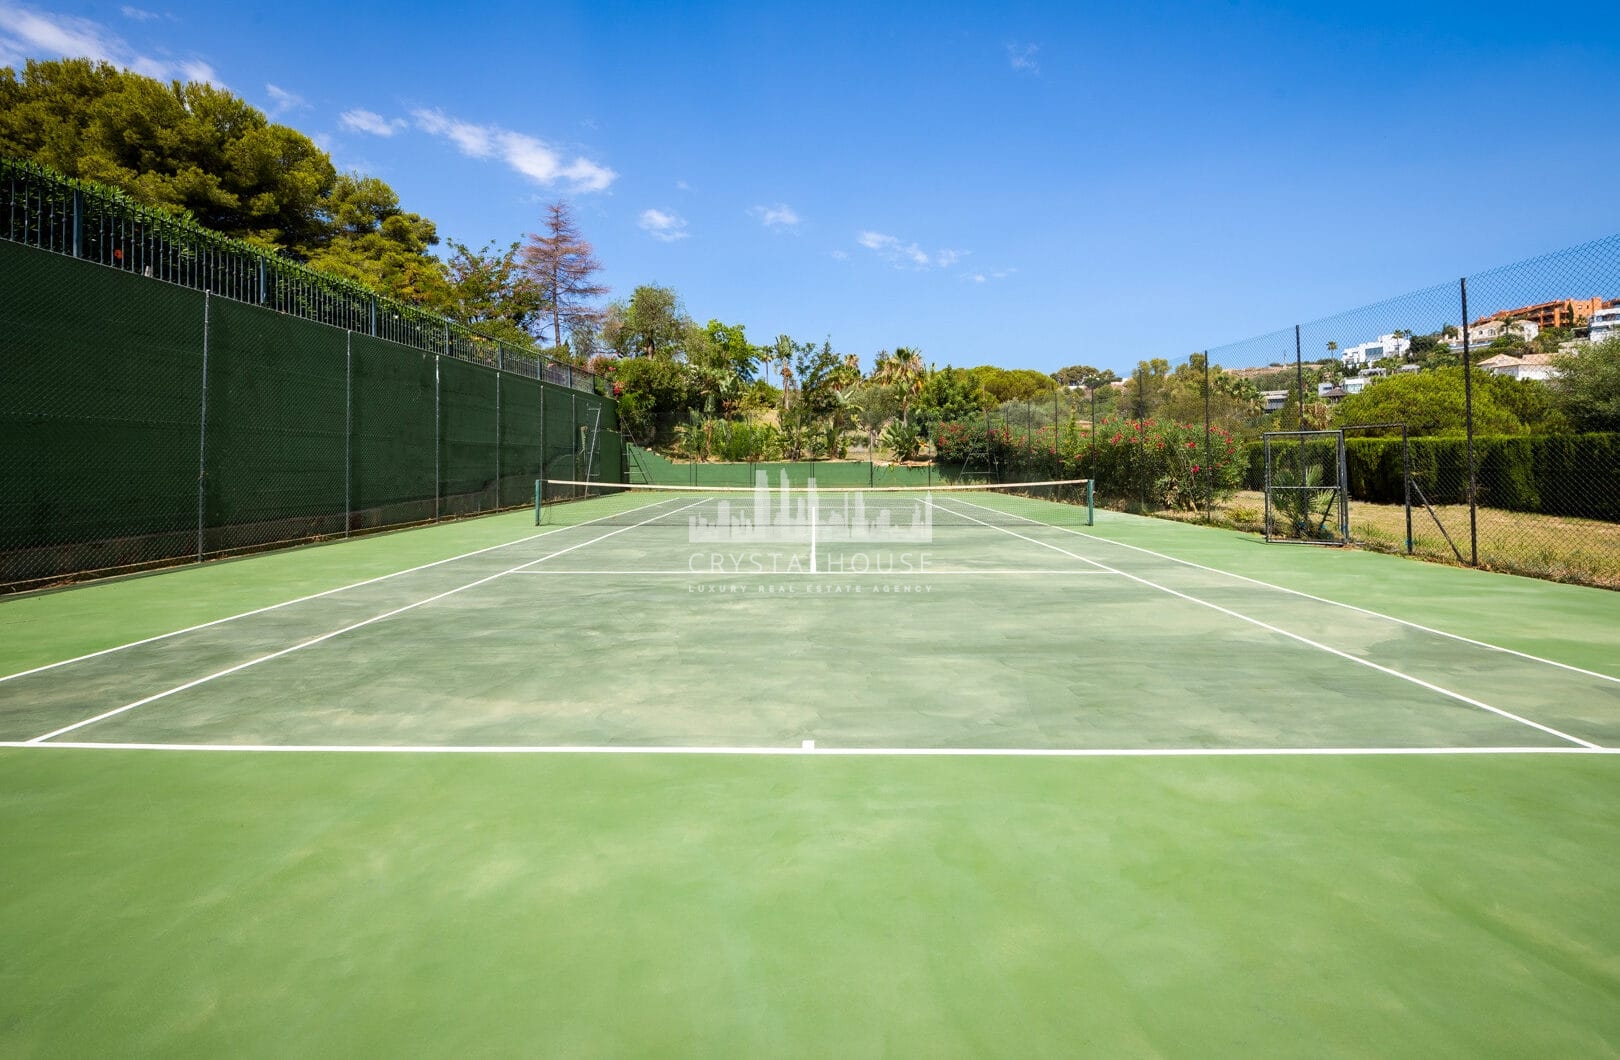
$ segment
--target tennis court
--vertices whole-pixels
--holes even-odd
[[[1620,758],[1620,598],[1612,593],[1308,547],[1090,509],[1070,483],[1063,490],[751,491],[631,489],[437,526],[0,601],[0,813],[12,882],[4,896],[0,1052],[400,1052],[1022,1054],[1231,1052],[1612,1054],[1620,1049]]]

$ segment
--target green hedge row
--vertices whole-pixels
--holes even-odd
[[[1620,521],[1620,433],[1475,438],[1474,442],[1480,505],[1507,510]],[[1374,503],[1403,503],[1401,441],[1397,438],[1351,438],[1345,444],[1350,499]],[[1412,438],[1409,448],[1414,478],[1432,504],[1467,503],[1467,444],[1464,438]],[[1252,489],[1264,488],[1263,442],[1252,442],[1245,449],[1245,487]]]

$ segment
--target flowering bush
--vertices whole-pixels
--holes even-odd
[[[960,421],[938,424],[932,438],[940,462],[967,470],[985,470],[1005,481],[1060,479],[1095,477],[1098,496],[1134,502],[1144,498],[1150,506],[1196,510],[1212,491],[1217,500],[1231,497],[1241,476],[1238,441],[1225,429],[1212,425],[1206,442],[1203,425],[1146,419],[1109,418],[1094,425],[1084,422],[1022,430],[987,421]]]

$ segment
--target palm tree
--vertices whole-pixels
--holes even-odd
[[[770,352],[772,360],[778,362],[782,394],[783,427],[786,427],[786,415],[788,407],[788,394],[793,375],[791,364],[795,346],[789,336],[782,334],[777,337]]]
[[[926,380],[927,372],[919,350],[903,346],[896,348],[893,354],[886,357],[880,354],[874,376],[881,384],[895,386],[900,399],[903,425],[909,426],[908,413],[910,400],[921,394]]]

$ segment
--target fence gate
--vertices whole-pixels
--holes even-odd
[[[1344,434],[1343,430],[1271,432],[1263,434],[1265,484],[1265,536],[1267,541],[1335,545],[1349,544],[1347,470]]]

